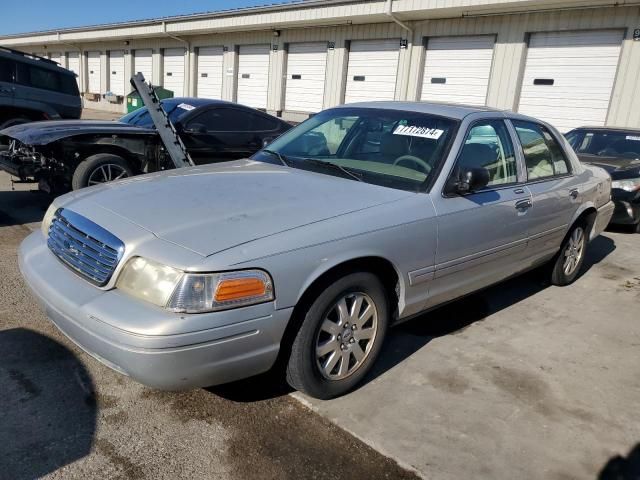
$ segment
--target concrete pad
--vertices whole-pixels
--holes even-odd
[[[640,440],[640,422],[636,419],[640,389],[640,325],[638,313],[640,305],[640,235],[607,232],[591,244],[584,274],[574,285],[564,288],[549,286],[539,272],[531,272],[392,329],[381,361],[365,385],[347,396],[330,401],[313,400],[294,394],[312,408],[403,466],[414,468],[426,478],[450,479],[471,478],[565,479],[570,478],[595,478],[613,456],[625,456]]]

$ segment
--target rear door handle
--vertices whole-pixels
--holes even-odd
[[[518,210],[526,210],[532,207],[532,201],[529,199],[524,199],[517,202],[516,201],[515,208]]]

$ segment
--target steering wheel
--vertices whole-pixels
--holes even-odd
[[[404,161],[409,161],[414,163],[424,168],[425,173],[429,174],[432,168],[427,162],[420,158],[412,155],[402,155],[395,160],[393,164],[394,166],[399,164]]]

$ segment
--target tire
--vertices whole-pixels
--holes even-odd
[[[0,130],[16,125],[27,123],[33,121],[29,119],[24,117],[18,117],[16,118],[9,119],[0,124]]]
[[[113,154],[104,153],[89,156],[79,164],[74,172],[72,180],[72,189],[76,190],[90,186],[132,176],[134,173],[128,163],[121,157]]]
[[[583,265],[588,243],[588,232],[587,225],[583,222],[579,222],[574,225],[566,236],[562,244],[560,251],[552,262],[551,283],[558,286],[564,286],[573,283],[578,276]]]
[[[385,290],[379,279],[371,273],[359,272],[346,275],[329,284],[312,302],[309,308],[303,314],[304,318],[292,344],[286,372],[287,382],[294,388],[312,397],[320,399],[329,399],[345,394],[354,388],[370,370],[380,352],[389,323],[389,304]],[[350,315],[359,303],[360,307],[358,315]],[[316,348],[323,347],[318,354]],[[356,323],[355,327],[347,323]],[[340,309],[344,314],[340,315]]]

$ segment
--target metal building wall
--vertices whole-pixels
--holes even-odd
[[[334,46],[327,51],[324,103],[325,109],[343,102],[348,58],[348,43],[352,40],[403,38],[408,40],[407,48],[400,49],[396,87],[396,99],[417,100],[420,96],[425,51],[423,43],[425,37],[447,35],[467,35],[490,34],[497,35],[487,98],[487,104],[498,108],[515,109],[518,104],[521,79],[527,52],[528,35],[535,32],[619,28],[626,31],[607,118],[608,125],[640,127],[640,73],[640,41],[633,41],[633,30],[640,25],[640,6],[605,7],[531,13],[516,13],[507,15],[469,14],[462,17],[428,20],[406,21],[414,29],[413,36],[384,16],[384,1],[333,5],[324,8],[300,8],[279,12],[255,14],[250,16],[232,15],[222,18],[185,20],[163,27],[189,42],[188,48],[185,92],[194,95],[197,87],[197,47],[223,46],[223,99],[236,100],[238,52],[239,45],[271,44],[268,101],[267,109],[274,114],[284,109],[284,77],[286,73],[286,59],[285,44],[301,42],[330,42]],[[133,49],[153,49],[153,84],[160,84],[162,77],[162,49],[188,46],[170,37],[157,24],[100,29],[101,41],[86,42],[86,32],[65,33],[65,42],[72,42],[82,53],[81,83],[86,91],[86,52],[124,49],[127,71],[131,70]],[[357,25],[295,27],[281,28],[279,37],[274,36],[271,27],[276,16],[279,22],[302,22],[314,15],[319,23],[323,19],[351,15],[351,19],[370,19],[372,23]],[[479,3],[473,0],[395,0],[393,9],[411,18],[413,11],[423,11],[430,5],[443,9]],[[50,44],[49,50],[67,52],[73,49],[56,43],[56,36],[43,34],[23,39],[26,51],[33,51],[35,43]],[[101,102],[86,102],[87,107],[122,111],[125,106]],[[108,62],[103,58],[102,88],[106,91]],[[284,111],[285,118],[302,121],[307,115]],[[220,31],[231,28],[244,29],[250,24],[260,24],[264,27],[247,31]],[[218,32],[194,35],[187,34],[199,29],[209,29]],[[495,0],[491,4],[509,3]]]

